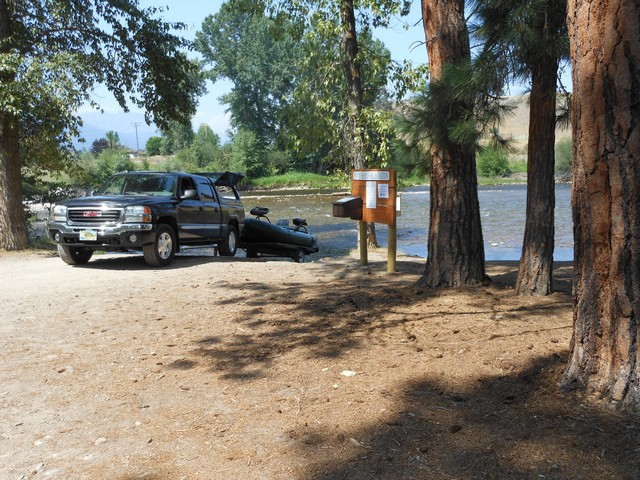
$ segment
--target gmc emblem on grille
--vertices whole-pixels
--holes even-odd
[[[85,211],[87,212],[83,212],[83,217],[93,218],[100,217],[102,216],[102,212],[100,211]]]

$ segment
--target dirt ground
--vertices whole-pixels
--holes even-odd
[[[556,265],[556,293],[540,300],[514,297],[516,263],[488,263],[492,285],[460,290],[432,290],[416,286],[425,260],[399,257],[396,274],[387,274],[385,258],[373,256],[369,266],[360,266],[354,257],[332,258],[301,264],[282,259],[225,259],[209,256],[178,256],[172,266],[158,270],[146,266],[141,256],[102,255],[83,267],[68,267],[51,252],[0,254],[0,479],[243,479],[640,479],[640,418],[614,411],[590,397],[561,393],[556,385],[565,365],[571,334],[571,264]]]

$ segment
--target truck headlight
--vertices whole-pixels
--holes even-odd
[[[51,221],[60,222],[65,222],[67,219],[67,207],[63,205],[55,205],[52,212],[51,217]]]
[[[147,206],[131,206],[125,208],[124,223],[152,223],[152,213],[151,209]]]

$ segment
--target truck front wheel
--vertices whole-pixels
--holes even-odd
[[[235,256],[237,249],[238,231],[234,225],[229,225],[226,237],[222,239],[218,246],[219,251],[221,256]]]
[[[176,238],[173,230],[170,226],[163,224],[158,225],[156,236],[153,243],[148,245],[143,246],[144,259],[149,266],[161,267],[169,265],[173,260],[177,249]]]
[[[60,245],[58,245],[58,252],[61,259],[66,263],[70,265],[77,265],[84,264],[88,263],[91,258],[93,254],[93,251],[89,249],[81,247],[75,247]]]

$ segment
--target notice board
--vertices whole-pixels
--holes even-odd
[[[365,169],[361,170],[353,170],[352,175],[352,195],[361,197],[363,202],[362,209],[362,222],[380,223],[391,225],[396,225],[396,199],[397,191],[395,170],[391,169]]]

